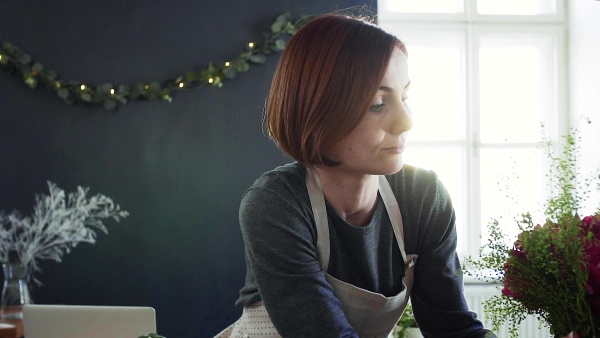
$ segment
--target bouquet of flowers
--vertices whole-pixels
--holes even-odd
[[[545,204],[545,220],[542,225],[535,223],[530,213],[525,213],[515,220],[520,232],[513,245],[508,245],[506,232],[496,218],[489,223],[489,242],[480,249],[480,259],[466,258],[464,270],[466,274],[502,285],[501,295],[492,297],[484,303],[484,311],[496,332],[503,323],[508,323],[511,338],[518,336],[518,327],[527,315],[533,315],[549,326],[551,333],[559,338],[576,331],[581,337],[597,337],[600,331],[600,209],[582,218],[578,213],[580,205],[586,200],[594,187],[600,190],[599,176],[577,183],[577,170],[578,142],[577,129],[573,128],[570,134],[565,136],[565,145],[561,155],[557,156],[551,141],[545,140],[546,154],[551,163],[549,176],[551,193]],[[479,274],[480,271],[492,271],[492,274]]]
[[[28,279],[32,277],[32,273],[40,270],[38,261],[50,259],[60,263],[63,255],[82,242],[94,244],[97,229],[107,234],[107,230],[102,221],[106,218],[111,218],[118,222],[120,218],[128,217],[128,213],[123,210],[108,197],[100,194],[87,198],[88,188],[78,187],[76,192],[67,194],[54,183],[48,181],[49,195],[38,194],[32,216],[23,216],[17,211],[7,214],[0,212],[0,263],[8,263],[11,258],[16,255],[28,272]],[[34,281],[39,284],[38,280],[34,276]]]

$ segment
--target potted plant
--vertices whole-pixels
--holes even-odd
[[[88,196],[88,188],[78,187],[76,192],[67,193],[52,182],[48,182],[49,194],[40,194],[36,196],[36,202],[33,212],[30,216],[22,216],[17,210],[7,215],[0,209],[0,262],[3,266],[4,278],[0,306],[0,314],[5,319],[22,319],[22,305],[32,303],[29,294],[28,284],[32,279],[36,284],[42,285],[33,274],[41,271],[39,264],[41,260],[52,260],[60,262],[64,254],[68,253],[80,243],[95,244],[97,229],[107,234],[107,229],[103,223],[104,219],[113,219],[117,221],[128,216],[128,212],[124,211],[107,196],[100,194],[93,196]]]
[[[415,320],[411,304],[409,303],[406,308],[403,314],[396,325],[396,326],[392,332],[394,338],[424,338],[420,331]]]

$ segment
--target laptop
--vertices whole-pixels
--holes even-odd
[[[23,322],[25,338],[135,338],[150,333],[156,333],[156,325],[155,310],[151,307],[113,306],[52,305],[40,305],[28,304],[23,307]]]

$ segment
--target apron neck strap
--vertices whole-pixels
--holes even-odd
[[[330,257],[330,246],[329,229],[325,201],[320,181],[317,174],[307,167],[306,170],[306,184],[313,214],[316,223],[317,233],[317,250],[322,270],[327,271]],[[381,175],[379,178],[379,191],[390,219],[399,248],[403,258],[407,260],[404,247],[404,239],[402,219],[398,203],[385,176]]]

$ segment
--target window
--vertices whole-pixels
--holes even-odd
[[[545,133],[556,142],[568,131],[566,69],[566,23],[563,0],[378,0],[379,25],[400,38],[407,45],[411,88],[408,96],[415,125],[409,136],[409,146],[404,156],[407,163],[435,170],[451,195],[457,215],[458,255],[477,255],[489,221],[493,217],[503,216],[516,236],[517,229],[511,219],[520,212],[539,210],[544,199],[545,160],[541,145],[543,123]]]

